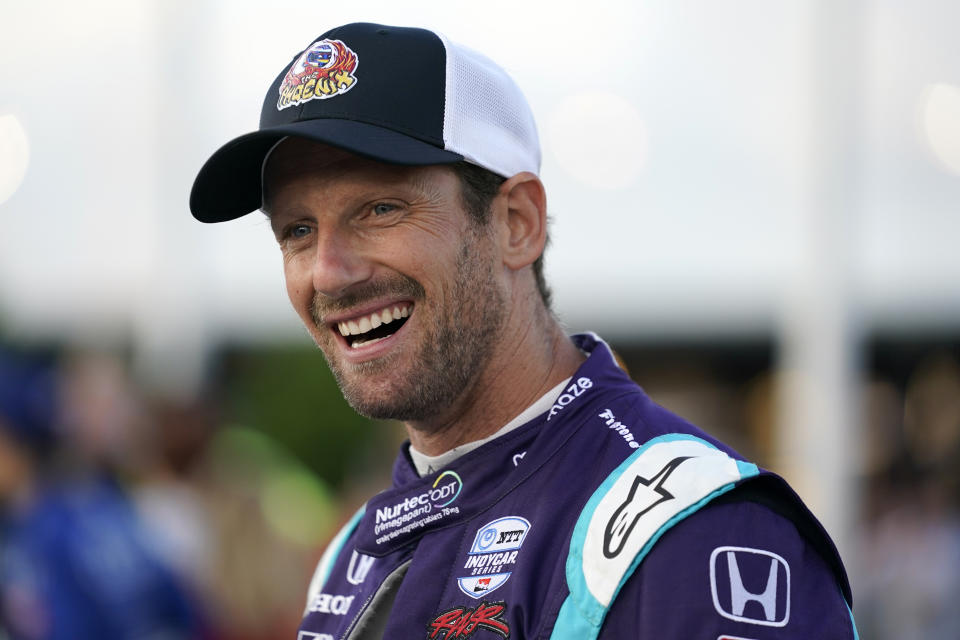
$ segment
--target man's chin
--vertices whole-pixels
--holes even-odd
[[[332,363],[328,360],[343,397],[357,413],[367,418],[379,420],[411,420],[422,419],[421,398],[416,385],[404,385],[403,378],[410,379],[411,373],[402,373],[396,363],[370,362],[355,365],[339,363]]]
[[[423,420],[427,418],[426,412],[419,403],[401,395],[392,395],[386,396],[378,394],[362,393],[356,393],[348,388],[341,387],[344,397],[350,406],[359,414],[370,419],[381,420],[391,420],[410,421]]]

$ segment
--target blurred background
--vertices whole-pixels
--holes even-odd
[[[436,2],[305,3],[288,0],[89,0],[85,2],[0,0],[0,510],[1,636],[48,638],[59,620],[72,620],[74,638],[176,637],[251,640],[294,636],[311,570],[326,540],[370,494],[382,488],[403,430],[396,424],[372,424],[352,414],[285,298],[279,252],[262,215],[215,227],[194,222],[186,204],[194,174],[215,148],[256,125],[264,90],[292,56],[331,26],[358,20],[431,27],[492,57],[510,71],[527,94],[539,124],[553,227],[546,265],[559,314],[571,331],[592,329],[609,340],[651,396],[790,480],[836,538],[850,570],[862,638],[960,638],[960,223],[960,5],[949,0],[654,2]],[[82,612],[133,601],[147,593],[153,608],[127,620],[84,620]],[[66,594],[40,597],[69,578],[79,581],[89,602],[81,608]]]

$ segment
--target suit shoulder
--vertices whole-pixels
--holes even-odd
[[[743,489],[729,492],[667,531],[622,589],[610,609],[602,636],[616,638],[633,629],[640,636],[657,631],[662,637],[752,637],[775,630],[779,638],[821,638],[849,640],[855,637],[845,573],[836,569],[830,548],[825,550],[803,522],[794,520],[793,505],[775,503],[768,494],[756,500],[762,489],[747,482]]]

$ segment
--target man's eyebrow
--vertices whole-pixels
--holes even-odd
[[[271,212],[267,207],[266,209],[266,202],[260,209],[265,219],[274,235],[278,234],[280,230],[280,222],[275,214],[277,212]]]

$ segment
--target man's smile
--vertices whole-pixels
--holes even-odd
[[[346,319],[341,319],[332,323],[349,346],[355,349],[378,342],[396,333],[409,317],[414,306],[412,302],[405,301],[385,305],[381,308]]]

